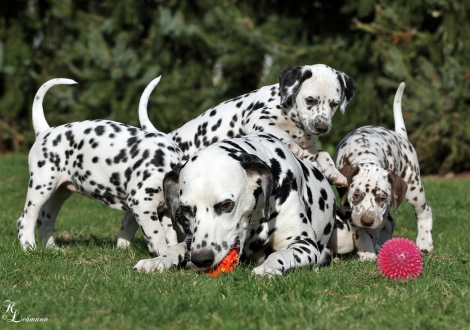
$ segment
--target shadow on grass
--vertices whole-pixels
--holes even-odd
[[[117,240],[115,237],[102,237],[94,235],[79,235],[75,236],[59,236],[54,240],[58,246],[65,247],[95,247],[112,248],[116,248]],[[135,247],[141,249],[146,250],[145,241],[141,238],[135,238],[131,244]]]

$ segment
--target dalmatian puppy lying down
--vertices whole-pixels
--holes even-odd
[[[164,134],[157,132],[147,132],[131,126],[107,120],[91,120],[71,123],[51,128],[45,118],[42,104],[45,94],[51,87],[61,84],[76,84],[74,80],[57,78],[49,81],[42,85],[36,95],[33,105],[33,124],[36,135],[36,140],[29,153],[29,166],[30,178],[24,210],[17,223],[18,237],[24,249],[35,247],[35,227],[37,223],[40,238],[47,247],[54,247],[53,231],[57,216],[66,199],[76,192],[115,209],[126,211],[142,229],[150,253],[162,254],[169,246],[177,243],[177,233],[172,227],[171,217],[164,214],[165,208],[163,193],[163,177],[180,161],[181,153],[178,147]]]
[[[356,93],[356,85],[353,79],[342,72],[323,64],[290,67],[281,71],[278,84],[267,86],[224,102],[210,109],[168,135],[176,142],[184,154],[183,159],[187,159],[200,149],[220,140],[264,132],[273,134],[287,144],[297,156],[307,159],[319,168],[333,185],[343,186],[347,184],[345,177],[338,172],[329,153],[320,150],[317,144],[318,137],[328,133],[331,129],[333,116],[339,107],[343,114],[347,106]],[[147,109],[148,96],[159,81],[160,77],[149,83],[146,97],[139,108],[139,118],[141,126],[144,130],[151,131],[156,130],[148,118]]]
[[[265,133],[220,141],[197,152],[183,165],[179,165],[166,175],[164,181],[165,199],[173,217],[182,223],[188,234],[187,241],[169,248],[163,257],[140,260],[133,269],[144,272],[161,271],[180,264],[188,251],[190,262],[199,269],[204,270],[216,267],[234,247],[243,260],[259,264],[252,273],[262,276],[282,275],[287,270],[295,267],[310,266],[318,267],[329,263],[331,259],[327,244],[333,230],[335,211],[335,196],[326,178],[310,162],[296,158],[286,145],[272,135]]]
[[[357,129],[348,134],[339,144],[336,151],[335,161],[341,173],[345,175],[350,186],[345,189],[338,189],[343,207],[351,210],[351,229],[354,234],[354,245],[361,245],[358,249],[359,257],[363,260],[375,259],[376,253],[385,241],[391,238],[395,226],[389,212],[392,207],[396,211],[405,198],[414,208],[418,223],[418,232],[416,243],[423,252],[429,253],[433,252],[432,225],[432,211],[426,200],[424,187],[420,177],[420,172],[418,158],[414,148],[407,138],[407,133],[402,114],[401,101],[405,85],[401,83],[396,93],[393,106],[394,112],[395,132],[381,127],[365,126]],[[334,251],[345,247],[330,245]],[[337,242],[345,242],[344,239]]]

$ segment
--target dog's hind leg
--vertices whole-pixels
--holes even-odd
[[[415,214],[417,218],[418,222],[418,233],[416,243],[421,250],[422,251],[429,254],[433,252],[434,248],[433,243],[432,233],[433,219],[432,210],[430,206],[427,202],[425,195],[424,187],[420,179],[416,184],[416,188],[412,190],[408,186],[408,190],[404,198],[414,207]]]
[[[42,241],[45,247],[55,247],[55,241],[54,243],[53,233],[56,220],[59,212],[63,204],[74,192],[70,190],[63,186],[59,186],[46,203],[42,207],[37,219],[37,222],[40,240]]]
[[[35,229],[38,218],[39,219],[42,207],[44,206],[55,192],[55,187],[50,186],[47,184],[43,184],[42,180],[38,179],[31,177],[26,199],[24,210],[17,222],[18,238],[24,250],[28,250],[28,248],[36,248],[35,235]]]

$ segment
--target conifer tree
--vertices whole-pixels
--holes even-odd
[[[357,81],[358,93],[344,116],[336,114],[334,131],[320,139],[323,146],[332,153],[335,146],[348,131],[363,125],[373,124],[393,128],[392,100],[400,81],[407,83],[403,101],[405,119],[411,141],[417,148],[423,173],[470,170],[470,147],[469,90],[470,70],[467,58],[469,53],[470,3],[453,0],[415,0],[299,1],[293,2],[274,0],[245,1],[181,0],[100,0],[78,1],[43,0],[15,0],[0,3],[0,151],[16,150],[25,152],[34,141],[31,120],[31,108],[34,95],[41,84],[50,78],[61,77],[75,79],[79,84],[75,86],[56,86],[47,94],[44,105],[46,117],[51,125],[86,119],[107,118],[138,126],[138,103],[143,89],[154,78],[162,74],[162,80],[153,93],[149,105],[149,116],[157,128],[164,132],[169,132],[220,102],[268,84],[276,83],[278,74],[283,68],[295,65],[323,63],[345,72]]]

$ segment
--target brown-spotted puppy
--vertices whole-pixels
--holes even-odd
[[[35,227],[38,226],[40,240],[48,247],[55,247],[53,231],[57,216],[65,200],[75,192],[100,202],[114,209],[127,211],[126,217],[137,219],[136,223],[141,227],[150,252],[160,254],[170,246],[177,243],[177,235],[172,226],[171,218],[164,215],[165,207],[162,182],[165,174],[170,171],[179,163],[181,156],[179,149],[166,135],[159,132],[147,132],[131,126],[107,120],[91,120],[71,123],[51,128],[45,118],[42,104],[45,94],[52,86],[60,84],[75,84],[74,80],[57,78],[49,81],[42,85],[35,97],[32,114],[36,140],[29,153],[29,168],[30,178],[26,200],[23,212],[17,223],[18,237],[24,249],[35,246]],[[132,237],[136,230],[131,230]]]
[[[171,248],[161,257],[139,261],[134,269],[141,271],[160,271],[181,264],[187,250],[192,264],[203,271],[217,266],[233,248],[237,249],[243,260],[248,260],[258,265],[252,272],[258,276],[269,276],[280,275],[293,267],[312,266],[318,267],[330,263],[330,251],[326,246],[333,230],[335,209],[335,197],[329,184],[320,171],[307,161],[296,158],[286,145],[270,134],[260,134],[220,141],[197,152],[183,165],[177,167],[166,175],[164,181],[164,192],[168,207],[175,218],[182,222],[188,233],[188,240]]]
[[[420,176],[419,162],[415,149],[408,140],[402,114],[401,101],[405,85],[401,83],[395,96],[393,108],[394,112],[395,132],[382,127],[364,126],[349,133],[339,144],[336,151],[335,160],[338,169],[347,178],[349,185],[347,189],[338,189],[343,207],[350,208],[352,224],[358,228],[354,231],[365,230],[370,235],[361,235],[365,239],[372,239],[370,243],[362,242],[370,248],[360,252],[364,254],[361,259],[374,259],[382,244],[391,237],[394,227],[394,223],[389,213],[391,207],[396,211],[405,198],[414,208],[418,223],[418,233],[416,242],[422,251],[429,253],[433,252],[432,226],[433,222],[432,211],[426,200],[424,188]]]

